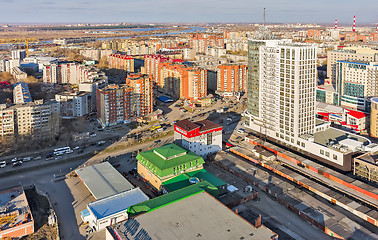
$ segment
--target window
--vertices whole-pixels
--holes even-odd
[[[324,155],[324,150],[321,149],[320,152],[321,155]]]
[[[337,155],[333,154],[333,159],[336,160],[337,160]]]
[[[330,155],[330,153],[329,152],[325,152],[326,157],[329,157]]]

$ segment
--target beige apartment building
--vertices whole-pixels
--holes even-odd
[[[14,134],[14,109],[11,109],[7,108],[6,104],[1,104],[0,107],[0,137],[11,136],[15,135]]]
[[[13,135],[24,136],[30,136],[36,139],[52,139],[59,134],[59,102],[48,100],[37,100],[32,102],[8,106],[4,104],[0,106],[0,137]]]
[[[335,84],[336,82],[336,73],[337,61],[342,61],[349,60],[356,61],[373,62],[377,62],[378,60],[378,50],[372,49],[373,48],[359,47],[344,47],[343,49],[331,51],[328,51],[327,56],[328,65],[327,74],[327,78],[329,79],[330,83]]]

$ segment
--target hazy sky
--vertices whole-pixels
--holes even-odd
[[[288,22],[311,22],[333,24],[335,17],[340,24],[351,24],[353,20],[353,15],[356,15],[357,27],[361,23],[376,23],[378,16],[378,0],[364,0],[363,2],[356,0],[184,0],[77,0],[0,0],[0,23],[64,23],[87,22],[144,22],[148,23],[169,22],[248,22],[253,23],[262,22],[263,8],[266,7],[266,16],[267,22],[283,23]]]

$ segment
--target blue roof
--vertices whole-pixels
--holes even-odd
[[[134,189],[124,192],[108,197],[104,198],[88,204],[88,207],[96,217],[97,219],[101,219],[123,211],[126,211],[129,207],[142,202],[149,200],[148,196],[142,192],[139,188],[134,188]]]
[[[167,96],[161,96],[157,98],[159,99],[157,100],[159,100],[165,103],[172,102],[173,102],[173,100]]]

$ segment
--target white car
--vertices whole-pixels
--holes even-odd
[[[1,163],[0,161],[0,168],[2,168],[6,167],[6,161],[2,161]]]
[[[13,162],[13,163],[18,161],[18,159],[16,157],[12,159],[11,162]]]

